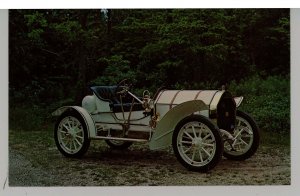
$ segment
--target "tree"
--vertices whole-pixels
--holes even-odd
[[[41,100],[45,102],[53,102],[53,97],[57,99],[73,97],[74,101],[79,104],[83,96],[87,93],[84,89],[90,81],[106,82],[116,82],[110,75],[115,68],[118,73],[114,78],[130,77],[135,83],[136,88],[140,89],[146,87],[153,90],[162,85],[167,85],[173,88],[203,88],[216,87],[234,80],[238,81],[257,72],[265,77],[276,74],[289,75],[290,52],[289,37],[289,9],[166,9],[162,10],[140,9],[123,10],[119,9],[109,9],[107,10],[10,10],[10,46],[9,50],[10,60],[10,92],[18,92],[21,97],[34,96],[36,100]]]

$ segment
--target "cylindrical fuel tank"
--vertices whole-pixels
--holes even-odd
[[[194,100],[201,100],[206,104],[210,106],[212,106],[211,110],[216,108],[218,102],[225,91],[213,90],[165,90],[160,92],[155,101],[156,104],[162,104],[169,105],[170,109],[176,105],[177,105],[184,102]]]
[[[232,96],[228,91],[220,90],[162,90],[158,95],[155,101],[156,110],[161,116],[161,117],[165,115],[168,111],[177,105],[183,103],[187,101],[196,100],[202,100],[205,104],[209,106],[209,111],[199,111],[201,115],[203,115],[209,118],[217,118],[219,128],[222,128],[229,131],[234,127],[236,106],[235,102]]]

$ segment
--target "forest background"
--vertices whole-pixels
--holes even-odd
[[[64,105],[80,105],[82,98],[89,93],[87,86],[91,84],[112,85],[125,78],[129,79],[133,84],[133,91],[139,95],[145,89],[149,89],[154,94],[157,89],[162,86],[174,89],[220,89],[221,85],[226,84],[228,90],[237,96],[241,95],[245,98],[241,108],[252,115],[262,130],[271,133],[290,135],[290,9],[109,9],[97,10],[92,10],[9,10],[9,131],[37,131],[53,129],[53,120],[50,114],[57,108]]]

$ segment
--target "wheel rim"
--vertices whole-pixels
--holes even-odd
[[[213,158],[215,154],[216,150],[216,143],[215,138],[212,131],[204,124],[196,121],[194,122],[190,122],[184,125],[180,130],[177,137],[177,145],[178,151],[183,160],[190,165],[196,167],[203,166],[209,163]]]
[[[232,141],[225,141],[224,144],[224,151],[229,154],[236,156],[241,155],[247,152],[251,147],[253,143],[253,131],[251,126],[247,120],[241,117],[237,116],[236,119],[236,127],[234,130],[234,135],[233,133],[234,140]]]
[[[82,125],[78,119],[74,117],[70,116],[68,116],[61,120],[61,121],[58,126],[57,135],[59,144],[64,151],[70,154],[74,154],[78,152],[82,147],[84,142],[84,130]]]

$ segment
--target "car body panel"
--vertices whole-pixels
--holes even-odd
[[[171,109],[163,116],[161,120],[158,121],[157,126],[151,140],[150,141],[149,146],[151,150],[161,149],[162,148],[170,146],[172,142],[172,134],[176,126],[181,120],[187,116],[199,111],[204,110],[208,110],[208,107],[203,101],[199,100],[191,100],[193,101],[188,101],[177,105]]]
[[[240,97],[234,97],[234,101],[236,102],[236,107],[239,107],[243,100],[243,96],[238,96]]]
[[[204,102],[208,107],[209,105],[209,110],[207,113],[212,110],[216,110],[218,104],[222,96],[226,91],[212,90],[165,90],[160,92],[155,101],[156,108],[157,112],[159,112],[161,116],[163,116],[173,107],[177,105],[188,101],[195,100],[200,100]],[[208,117],[210,116],[206,115],[204,116]]]

